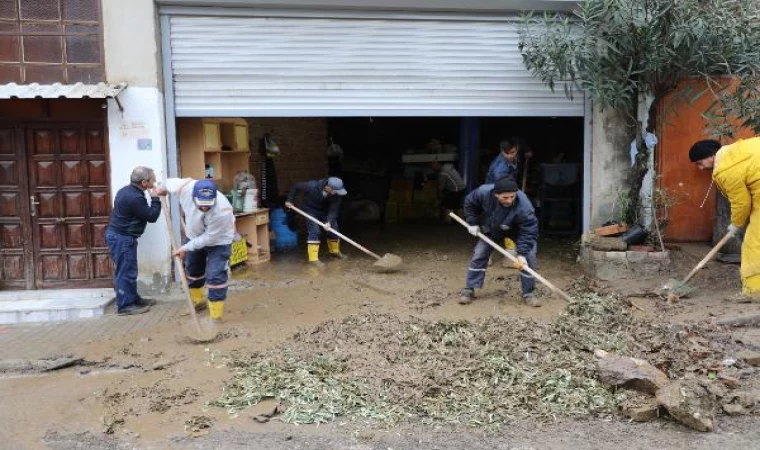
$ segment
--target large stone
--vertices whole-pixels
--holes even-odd
[[[723,410],[730,415],[744,415],[753,413],[760,403],[760,391],[756,389],[743,389],[741,390],[733,391],[731,394],[724,397]]]
[[[712,431],[714,427],[715,397],[697,380],[676,380],[658,391],[656,396],[658,403],[664,407],[673,418],[693,429],[704,432]]]
[[[660,389],[668,384],[669,380],[666,374],[645,361],[638,359],[611,354],[598,349],[595,353],[600,380],[606,385],[612,387],[622,386],[640,392],[651,394],[655,393]]]
[[[748,350],[744,350],[737,353],[736,357],[744,361],[748,364],[754,366],[760,366],[760,352]]]
[[[609,237],[593,236],[589,239],[589,243],[593,250],[602,251],[624,251],[627,249],[627,245],[621,238],[615,237]]]
[[[633,398],[625,400],[621,405],[621,412],[627,417],[636,422],[647,422],[656,419],[659,415],[659,408],[660,408],[655,399],[650,398],[640,399]]]

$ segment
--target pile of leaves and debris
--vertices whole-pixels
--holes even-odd
[[[667,355],[687,353],[686,344],[672,337],[673,329],[635,320],[626,304],[616,296],[587,293],[578,296],[554,322],[548,324],[520,318],[491,317],[475,321],[427,321],[412,317],[405,319],[390,315],[376,314],[353,315],[341,321],[327,322],[310,331],[298,333],[285,343],[265,353],[246,354],[239,351],[229,355],[227,365],[235,374],[214,404],[235,413],[266,399],[274,399],[282,404],[282,420],[289,423],[324,423],[340,415],[389,425],[412,419],[434,424],[462,424],[475,427],[494,428],[515,418],[549,419],[558,416],[615,414],[626,395],[625,391],[605,388],[598,379],[593,354],[596,349],[639,356],[654,352],[671,376],[685,369],[689,361],[675,359]]]

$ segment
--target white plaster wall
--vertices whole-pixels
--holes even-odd
[[[123,117],[113,100],[109,100],[108,114],[112,198],[119,189],[128,184],[131,171],[137,166],[148,166],[156,171],[157,180],[164,180],[167,172],[164,123],[163,98],[158,89],[134,87],[124,91],[119,97],[124,109]],[[167,235],[163,214],[155,224],[148,224],[145,233],[139,240],[138,249],[139,281],[143,290],[161,290],[166,284],[170,268],[170,242]],[[138,140],[150,140],[152,149],[147,150],[138,150]]]
[[[167,172],[167,161],[165,136],[164,99],[161,91],[160,46],[156,5],[152,0],[102,0],[103,16],[105,65],[107,81],[114,83],[126,82],[129,86],[118,96],[123,108],[122,114],[114,100],[108,100],[108,125],[109,135],[112,199],[120,188],[128,184],[131,171],[138,165],[152,167],[156,172],[158,181],[164,179]],[[160,291],[166,287],[170,271],[169,242],[162,213],[157,223],[148,225],[138,244],[139,290],[145,293]],[[138,140],[149,140],[151,149],[138,149]]]
[[[102,0],[104,37],[105,65],[107,79],[111,82],[127,82],[130,87],[160,87],[161,74],[160,69],[160,41],[158,37],[158,22],[156,6],[152,0]]]

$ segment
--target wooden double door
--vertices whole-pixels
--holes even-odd
[[[112,285],[112,264],[104,238],[111,208],[106,126],[102,121],[68,123],[62,122],[16,122],[0,121],[0,289],[31,289],[105,287]]]

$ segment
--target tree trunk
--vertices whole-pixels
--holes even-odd
[[[725,234],[730,223],[730,204],[720,191],[717,192],[716,213],[714,222],[713,241],[714,246]],[[730,239],[719,252],[726,255],[741,255],[741,244],[738,239]]]

